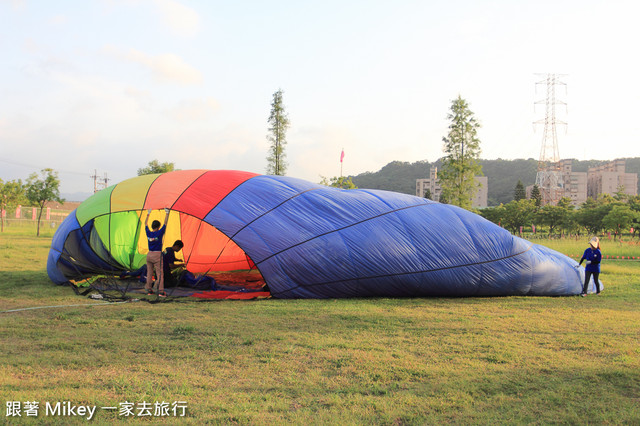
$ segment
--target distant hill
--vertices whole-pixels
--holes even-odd
[[[483,174],[488,177],[488,205],[493,206],[512,201],[516,184],[520,179],[525,187],[535,183],[538,161],[533,158],[508,160],[499,159],[493,160],[479,160],[482,167]],[[389,163],[377,172],[367,172],[351,177],[354,184],[360,188],[380,189],[415,195],[416,179],[428,178],[431,166],[441,167],[441,160],[432,163],[425,161],[418,161],[414,163],[395,161]],[[605,162],[597,160],[578,161],[574,159],[572,165],[573,172],[587,172],[589,168]],[[640,158],[626,158],[626,172],[640,174]]]
[[[424,161],[420,161],[413,163],[397,161],[392,161],[377,172],[367,172],[351,177],[354,184],[360,188],[376,189],[380,189],[415,195],[416,179],[427,178],[429,174],[431,163]]]

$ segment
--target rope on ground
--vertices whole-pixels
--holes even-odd
[[[107,302],[95,303],[81,304],[63,305],[43,306],[31,307],[1,311],[0,313],[7,313],[18,312],[22,311],[39,309],[52,308],[74,307],[83,306],[107,306],[116,304],[127,303],[135,301],[138,301],[138,299],[131,299],[131,300],[115,302]]]

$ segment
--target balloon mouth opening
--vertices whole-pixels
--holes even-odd
[[[215,290],[221,286],[231,286],[228,290],[241,290],[245,289],[253,291],[266,287],[266,282],[258,268],[247,253],[228,236],[212,225],[199,218],[177,211],[170,211],[166,220],[166,228],[162,246],[165,253],[169,247],[175,250],[175,263],[184,265],[172,271],[172,277],[165,278],[165,287],[183,287],[201,290]],[[64,262],[70,283],[78,285],[82,283],[93,282],[91,276],[112,277],[124,279],[133,277],[142,278],[141,267],[146,276],[146,259],[149,251],[145,227],[147,212],[143,210],[129,211],[116,212],[92,219],[75,232],[72,238],[68,238],[64,245],[61,258]],[[162,215],[161,221],[165,222],[165,211],[154,211],[149,217],[148,225]],[[99,257],[99,263],[82,258],[76,254],[88,252],[91,258]],[[138,280],[126,283],[131,288],[139,287]],[[66,253],[76,253],[75,257]]]

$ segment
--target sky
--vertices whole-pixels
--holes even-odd
[[[544,126],[532,124],[545,118],[545,96],[544,73],[561,74],[564,85],[556,86],[556,106],[557,132],[560,158],[611,160],[616,158],[640,156],[640,60],[638,54],[640,3],[636,0],[495,0],[299,0],[265,1],[161,0],[0,0],[0,180],[26,179],[30,174],[49,167],[59,172],[61,193],[93,192],[92,174],[109,177],[109,186],[132,177],[152,160],[174,163],[177,169],[230,169],[266,173],[268,118],[274,93],[280,88],[291,125],[287,133],[287,175],[316,182],[341,174],[340,153],[344,149],[343,175],[375,172],[391,161],[434,161],[444,155],[442,138],[447,134],[449,107],[458,95],[465,99],[481,126],[478,132],[484,159],[540,158]]]

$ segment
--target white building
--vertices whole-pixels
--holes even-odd
[[[621,189],[627,194],[633,196],[637,195],[637,173],[625,173],[626,165],[625,160],[619,159],[593,168],[589,168],[588,173],[588,188],[587,192],[589,197],[596,199],[599,194],[606,194],[613,195]]]

